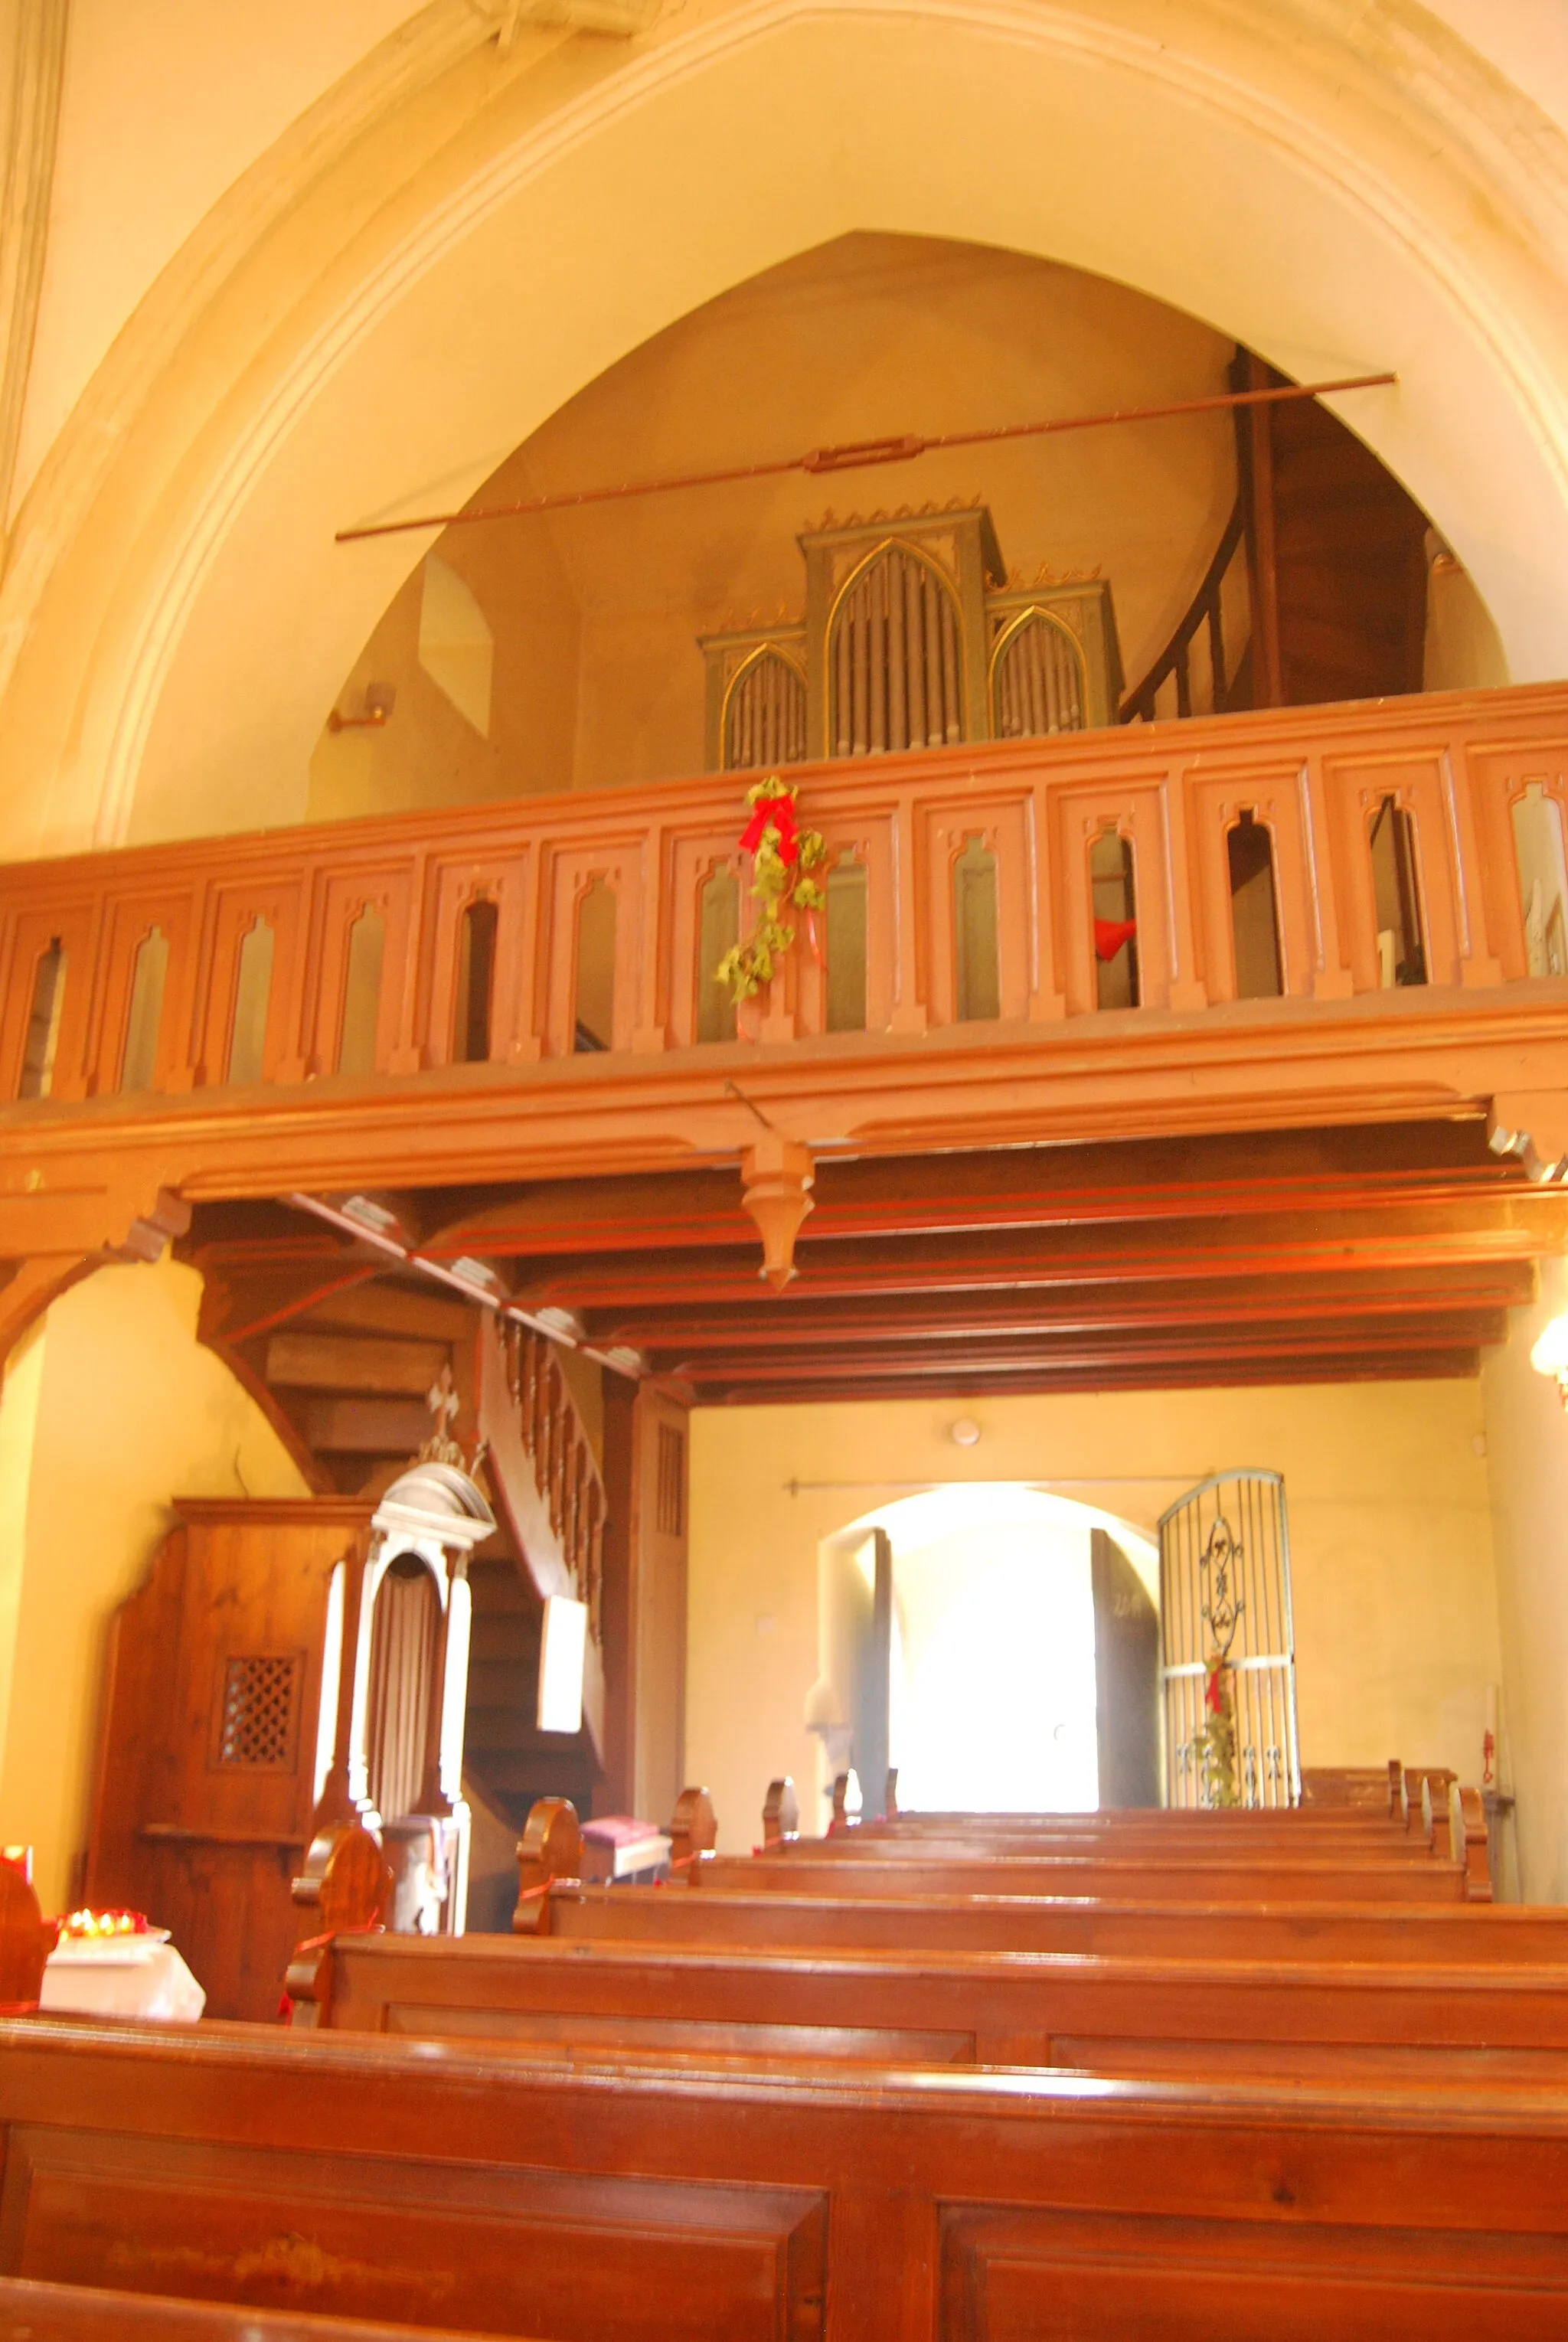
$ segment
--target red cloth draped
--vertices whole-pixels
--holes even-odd
[[[1136,920],[1114,921],[1095,917],[1094,924],[1095,957],[1102,962],[1109,962],[1136,934]]]

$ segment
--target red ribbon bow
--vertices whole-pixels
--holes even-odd
[[[799,850],[794,802],[787,796],[780,795],[759,799],[740,841],[742,850],[754,854],[761,843],[764,832],[770,823],[777,829],[779,859],[787,866],[798,862]]]
[[[1209,1664],[1205,1689],[1205,1707],[1208,1713],[1216,1716],[1223,1715],[1223,1707],[1221,1681],[1223,1671],[1223,1661],[1216,1660]]]

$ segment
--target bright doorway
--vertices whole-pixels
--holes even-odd
[[[866,1515],[824,1543],[820,1552],[821,1673],[813,1695],[813,1720],[823,1737],[825,1782],[854,1754],[867,1811],[881,1806],[881,1718],[866,1730],[865,1686],[881,1673],[880,1653],[866,1646],[880,1632],[887,1636],[885,1750],[898,1775],[898,1803],[907,1810],[1094,1810],[1101,1801],[1102,1668],[1097,1663],[1093,1533],[1108,1531],[1154,1600],[1158,1580],[1156,1550],[1145,1538],[1101,1511],[1020,1483],[936,1486]],[[876,1601],[879,1544],[892,1584]]]

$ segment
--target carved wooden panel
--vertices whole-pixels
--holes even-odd
[[[293,1767],[298,1744],[298,1720],[305,1654],[297,1652],[227,1656],[221,1664],[221,1683],[214,1710],[216,1763],[221,1766],[266,1769]]]
[[[88,1857],[87,1896],[98,1905],[134,1907],[173,1931],[177,1947],[208,1995],[208,2014],[270,2019],[276,2008],[282,1972],[297,1933],[288,1887],[310,1837],[327,1586],[334,1566],[352,1544],[368,1508],[326,1501],[194,1501],[155,1557],[150,1576],[115,1620]]]
[[[1475,2240],[1461,2235],[1303,2224],[1283,2235],[1275,2224],[1259,2231],[1243,2221],[1106,2217],[1085,2214],[946,2207],[942,2214],[942,2342],[1087,2342],[1087,2337],[1114,2337],[1114,2342],[1209,2342],[1215,2334],[1265,2337],[1275,2342],[1491,2342],[1559,2332],[1568,2318],[1568,2252],[1560,2237]],[[1283,2174],[1275,2181],[1275,2201],[1290,2202]],[[1495,2289],[1501,2261],[1511,2290]]]
[[[821,2195],[762,2187],[665,2182],[307,2150],[292,2151],[103,2133],[68,2135],[33,2126],[12,2130],[0,2207],[0,2260],[8,2273],[150,2293],[576,2342],[677,2336],[681,2342],[811,2342],[824,2332],[826,2206]]]

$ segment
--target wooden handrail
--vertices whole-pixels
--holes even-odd
[[[519,1325],[508,1322],[504,1332],[510,1389],[521,1437],[577,1596],[587,1606],[590,1636],[600,1644],[603,1539],[608,1507],[600,1466],[554,1344]]]
[[[1213,714],[1222,713],[1234,673],[1227,667],[1222,606],[1223,580],[1245,540],[1245,515],[1243,498],[1238,496],[1214,554],[1189,605],[1166,644],[1136,687],[1121,701],[1120,722],[1155,721],[1157,693],[1173,676],[1177,686],[1177,715],[1183,719],[1192,716],[1190,653],[1192,645],[1205,624],[1209,629],[1211,669],[1213,679]]]

